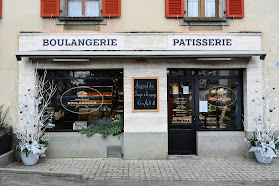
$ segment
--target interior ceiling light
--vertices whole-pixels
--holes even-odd
[[[226,58],[196,58],[196,60],[203,61],[228,61],[233,59],[230,57]]]
[[[53,58],[55,59],[51,59],[55,62],[87,62],[90,60],[88,59],[74,59],[76,58],[71,59],[67,59]]]

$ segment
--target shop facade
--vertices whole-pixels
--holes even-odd
[[[51,102],[49,110],[53,113],[53,126],[48,129],[51,139],[47,154],[48,158],[69,157],[107,157],[107,146],[121,146],[124,159],[164,159],[171,155],[197,155],[201,157],[247,157],[247,146],[243,140],[249,131],[254,129],[254,117],[252,100],[262,95],[262,61],[266,54],[261,48],[261,34],[255,33],[191,34],[165,33],[148,33],[72,34],[22,33],[19,37],[19,51],[16,55],[19,62],[19,102],[24,99],[23,89],[34,86],[34,77],[36,67],[41,74],[45,68],[48,73],[47,78],[55,80],[58,90]],[[77,122],[83,122],[87,125],[112,121],[118,115],[124,115],[124,134],[112,136],[102,140],[101,136],[87,137],[76,132],[72,125]],[[95,100],[80,101],[81,99],[98,95]],[[19,115],[19,127],[22,125]]]

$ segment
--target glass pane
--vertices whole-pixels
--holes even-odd
[[[216,79],[212,80],[208,79],[199,79],[199,99],[200,103],[199,122],[200,129],[211,129],[215,130],[228,129],[230,130],[241,129],[241,128],[237,126],[237,116],[239,115],[237,112],[237,94],[239,86],[239,80],[233,79],[235,80],[229,79]],[[201,109],[201,104],[203,106]]]
[[[76,71],[60,70],[58,71],[48,71],[47,76],[48,78],[55,79],[72,79],[77,78],[77,79],[81,78],[88,79],[102,79],[106,78],[118,80],[116,79],[123,76],[122,74],[123,74],[122,70],[100,70],[84,71],[86,70]]]
[[[182,128],[191,129],[192,127],[192,86],[190,82],[173,82],[169,84],[170,97],[169,98],[169,109],[171,128]]]
[[[238,76],[239,74],[239,70],[199,70],[199,75],[202,76]]]
[[[103,70],[93,70],[95,71],[91,71],[91,75],[92,79],[94,77],[118,77],[122,76],[122,71],[120,70],[108,71],[110,72]]]
[[[217,76],[217,70],[199,70],[199,76]]]
[[[74,71],[74,77],[77,78],[83,78],[90,77],[90,71]]]
[[[199,0],[188,0],[188,17],[199,17]]]
[[[178,69],[170,69],[168,75],[169,76],[193,76],[195,75],[195,71],[193,70]]]
[[[107,122],[111,122],[122,115],[123,115],[124,104],[123,89],[123,76],[120,70],[103,70],[103,73],[115,76],[116,74],[120,75],[119,77],[107,78],[106,77],[90,78],[91,74],[100,73],[101,70],[83,71],[68,71],[50,70],[47,74],[56,74],[54,81],[57,86],[57,90],[54,96],[52,97],[48,111],[53,114],[51,124],[48,128],[48,130],[73,130],[73,123],[79,121],[86,123],[87,125],[94,124],[101,124]],[[53,79],[49,75],[47,79]],[[45,71],[41,71],[39,73],[41,74]],[[79,86],[87,86],[85,87],[77,87]]]
[[[215,1],[217,0],[205,0],[205,17],[216,17],[216,6]]]
[[[222,76],[238,76],[239,74],[239,70],[219,70],[219,75]]]
[[[69,1],[68,4],[68,16],[71,17],[81,17],[82,15],[82,2],[80,1]]]
[[[85,16],[95,17],[99,16],[99,1],[86,1],[85,4]]]

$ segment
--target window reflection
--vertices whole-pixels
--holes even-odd
[[[199,112],[199,123],[201,129],[237,129],[237,99],[238,85],[238,81],[229,79],[200,79],[199,82],[200,86],[199,91],[199,101],[206,101],[208,105],[207,112]]]
[[[198,76],[238,76],[239,74],[239,70],[199,70],[198,74],[200,75]]]
[[[177,69],[173,69],[169,70],[168,76],[193,76],[195,75],[195,71],[193,70],[178,69],[176,70]]]
[[[90,77],[90,71],[75,71],[74,73],[74,77],[77,78],[83,78]]]
[[[53,79],[58,88],[56,94],[52,97],[48,111],[53,114],[52,121],[53,126],[47,130],[73,130],[73,122],[84,122],[88,125],[93,124],[100,124],[106,122],[111,122],[116,118],[123,114],[124,105],[123,88],[123,75],[122,70],[113,70],[71,71],[62,71],[50,70],[47,74],[47,79]],[[39,73],[43,73],[41,70]]]
[[[170,113],[169,111],[170,116],[169,116],[172,128],[180,128],[191,129],[192,127],[192,86],[190,82],[170,82],[169,85],[170,94],[169,101]]]
[[[242,75],[241,70],[214,70],[210,69],[200,70],[178,69],[169,69],[168,77],[169,76],[168,86],[169,96],[169,128],[186,128],[193,129],[194,125],[198,130],[243,130],[242,117],[243,110],[242,105]],[[189,86],[189,95],[183,93],[183,87],[186,87]],[[189,126],[191,122],[193,126]]]

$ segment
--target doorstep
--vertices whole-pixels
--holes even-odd
[[[198,159],[200,158],[196,155],[168,155],[168,159],[172,160],[176,160],[191,159]]]

